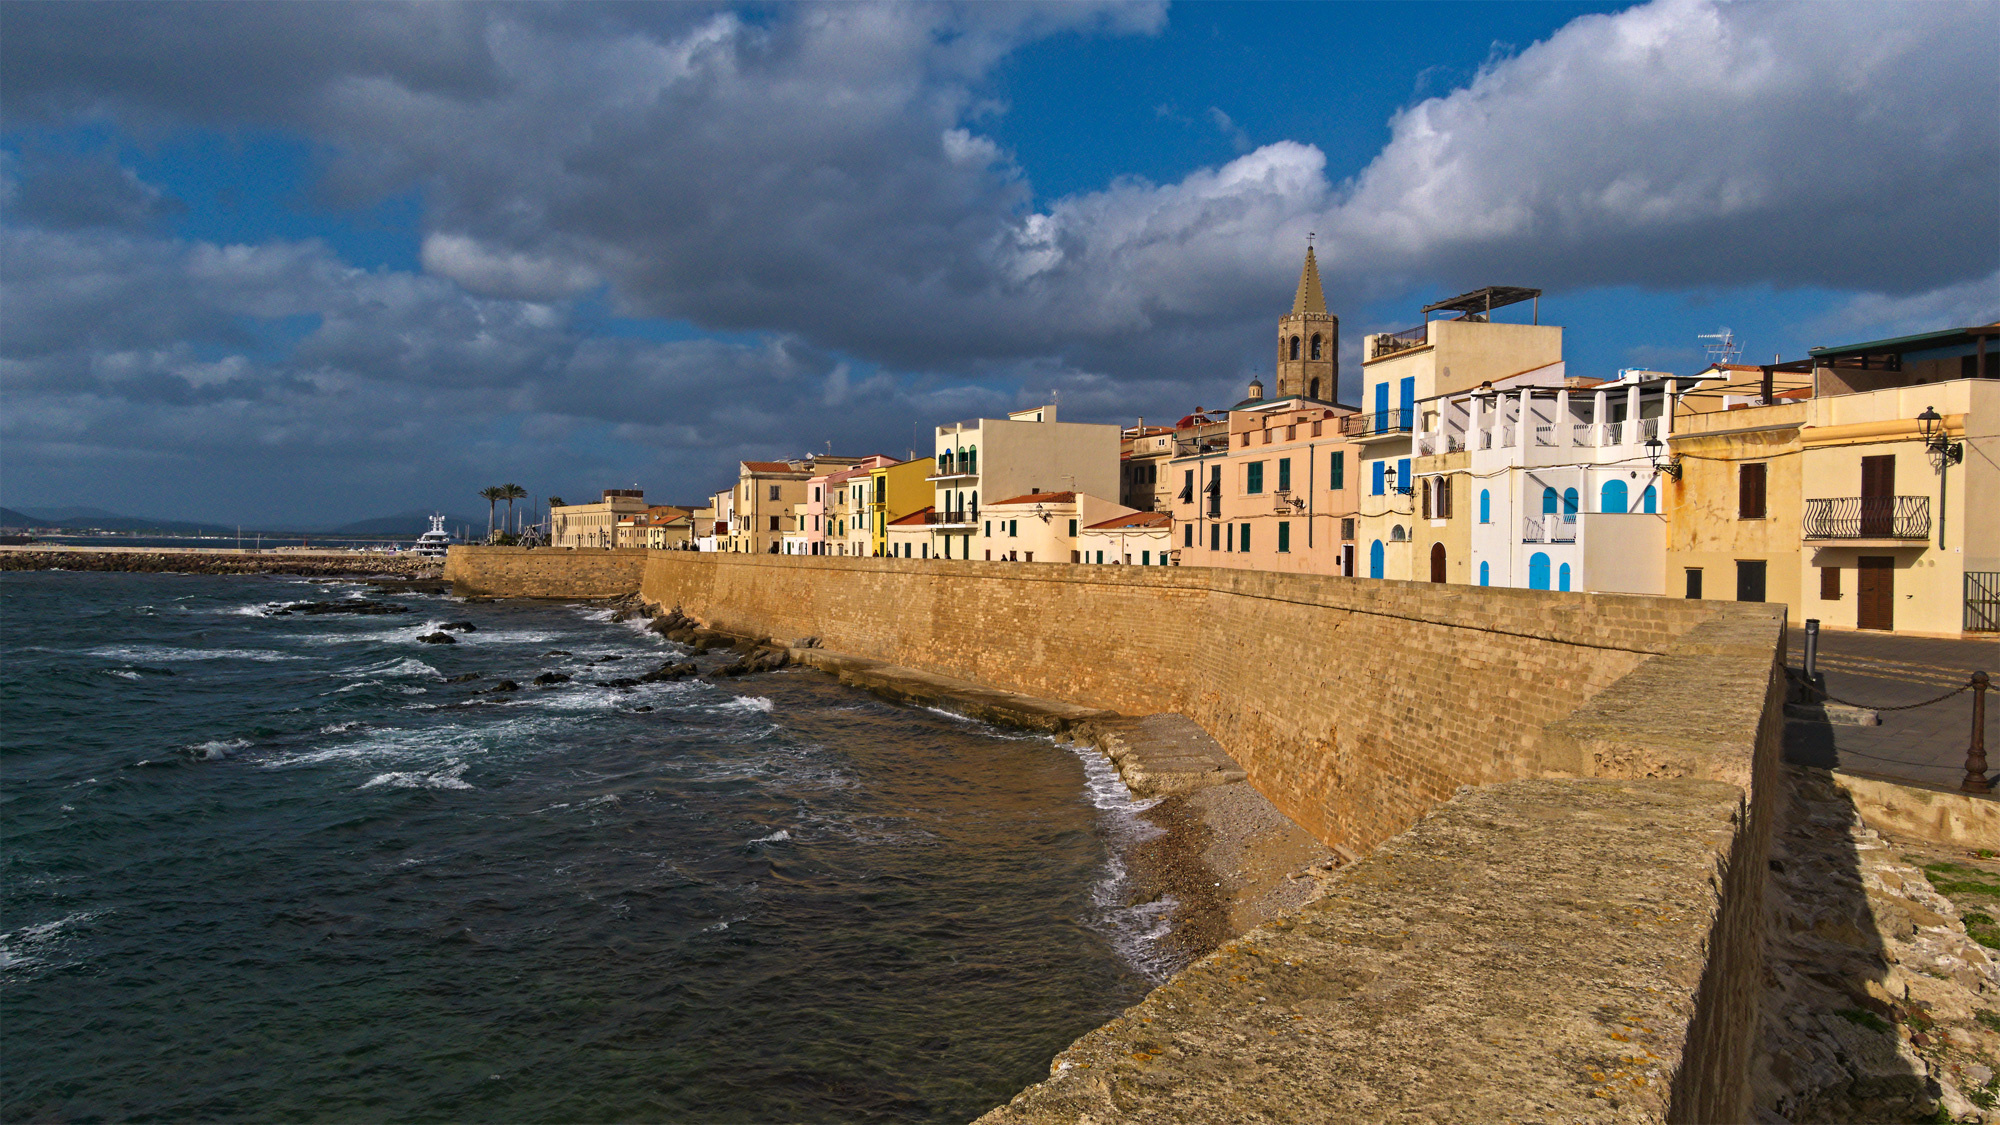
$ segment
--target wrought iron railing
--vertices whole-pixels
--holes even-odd
[[[1522,539],[1523,543],[1575,543],[1577,522],[1574,516],[1566,516],[1545,513],[1541,516],[1524,517]]]
[[[1964,631],[2000,632],[2000,571],[1967,571],[1964,577],[1965,588]]]
[[[1926,540],[1930,533],[1929,496],[1884,496],[1810,499],[1805,502],[1804,538],[1808,540],[1875,539]]]
[[[1411,432],[1415,410],[1396,409],[1372,414],[1356,414],[1344,416],[1339,422],[1342,435],[1395,434]]]
[[[1377,334],[1373,339],[1368,358],[1373,360],[1426,345],[1428,341],[1428,323],[1396,333]]]
[[[968,525],[978,522],[978,508],[972,508],[967,510],[949,511],[932,511],[924,514],[924,523],[932,525]]]

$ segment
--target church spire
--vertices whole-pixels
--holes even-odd
[[[1293,314],[1327,312],[1313,247],[1309,244],[1292,310]]]

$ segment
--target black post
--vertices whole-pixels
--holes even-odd
[[[1972,688],[1974,695],[1972,714],[1972,727],[1966,762],[1966,774],[1960,786],[1962,791],[1983,794],[1992,792],[1992,782],[1986,777],[1987,763],[1984,741],[1985,695],[1990,683],[1987,673],[1979,671],[1972,675]]]
[[[1804,679],[1816,689],[1824,692],[1824,680],[1820,677],[1817,666],[1820,626],[1819,619],[1808,618],[1805,623],[1804,632]]]

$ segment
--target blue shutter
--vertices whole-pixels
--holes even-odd
[[[1397,463],[1397,486],[1399,491],[1408,492],[1411,486],[1411,459],[1402,457]]]
[[[1386,462],[1379,460],[1372,462],[1372,495],[1381,496],[1385,494],[1385,470]]]
[[[1529,588],[1536,590],[1548,590],[1550,586],[1550,558],[1545,552],[1535,552],[1529,560]]]
[[[1381,540],[1376,540],[1371,543],[1369,551],[1369,577],[1379,579],[1384,576],[1384,548]]]
[[[1479,523],[1486,524],[1491,524],[1491,496],[1489,490],[1482,489],[1480,494],[1479,509]],[[1482,581],[1482,585],[1486,584]]]
[[[1401,379],[1399,387],[1399,407],[1400,415],[1398,422],[1401,427],[1408,428],[1413,427],[1415,400],[1415,378],[1412,376]]]

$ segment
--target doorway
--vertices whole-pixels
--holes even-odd
[[[1341,547],[1341,573],[1345,576],[1351,577],[1355,576],[1355,547],[1351,544]]]
[[[1878,538],[1893,535],[1895,496],[1895,456],[1891,455],[1869,456],[1861,458],[1861,518],[1860,535],[1864,538]]]
[[[1430,553],[1430,582],[1443,584],[1446,580],[1446,550],[1442,543],[1434,543]]]
[[[1858,558],[1857,628],[1888,631],[1893,631],[1894,579],[1894,558],[1887,556],[1862,556]]]

